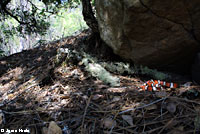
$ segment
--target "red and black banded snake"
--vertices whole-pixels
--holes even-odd
[[[150,80],[146,82],[141,86],[140,87],[141,90],[152,91],[159,91],[164,89],[165,88],[178,88],[179,86],[179,84],[177,83],[168,82],[164,81],[156,80]]]

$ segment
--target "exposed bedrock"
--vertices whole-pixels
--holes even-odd
[[[199,49],[200,45],[200,0],[168,0],[164,1],[160,0],[96,0],[97,17],[101,38],[113,49],[114,53],[120,56],[125,59],[130,60],[135,63],[144,65],[152,68],[156,68],[162,70],[180,72],[184,72],[188,71],[192,64],[194,56]]]

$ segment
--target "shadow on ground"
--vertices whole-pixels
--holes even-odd
[[[66,54],[61,59],[57,60],[57,50],[61,47],[69,47],[76,49],[83,47],[84,42],[88,40],[89,32],[84,32],[75,37],[69,37],[46,45],[42,47],[29,50],[6,57],[0,60],[0,128],[7,129],[29,129],[33,134],[37,133],[41,133],[45,134],[45,128],[48,128],[51,121],[55,121],[64,134],[95,134],[110,133],[117,134],[121,133],[125,134],[134,133],[169,133],[173,134],[182,133],[199,133],[199,126],[200,100],[196,98],[192,100],[188,99],[183,96],[183,92],[190,90],[185,88],[180,88],[176,90],[172,89],[168,91],[156,92],[150,92],[146,91],[139,92],[138,88],[143,82],[136,76],[124,76],[115,74],[120,80],[120,87],[112,87],[93,77],[85,71],[83,66],[65,61]],[[119,60],[117,57],[107,57],[107,60]],[[200,89],[198,86],[193,86],[192,89]]]

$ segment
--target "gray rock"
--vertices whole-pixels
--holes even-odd
[[[151,68],[156,68],[162,70],[183,72],[190,69],[192,59],[199,45],[200,39],[200,0],[185,1],[181,0],[168,0],[164,1],[158,0],[96,0],[97,19],[98,21],[101,38],[114,50],[114,53],[120,56],[125,59],[130,60],[137,64],[141,64],[147,66]]]

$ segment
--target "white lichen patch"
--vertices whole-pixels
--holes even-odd
[[[120,82],[119,78],[113,76],[100,65],[95,63],[90,63],[86,66],[86,70],[91,73],[92,76],[97,78],[106,83],[111,85],[112,86],[120,86]]]
[[[119,74],[123,74],[123,73],[127,72],[127,74],[132,75],[130,74],[135,74],[134,68],[133,70],[130,66],[130,64],[121,62],[103,62],[101,63],[100,63],[105,69],[111,72]]]

